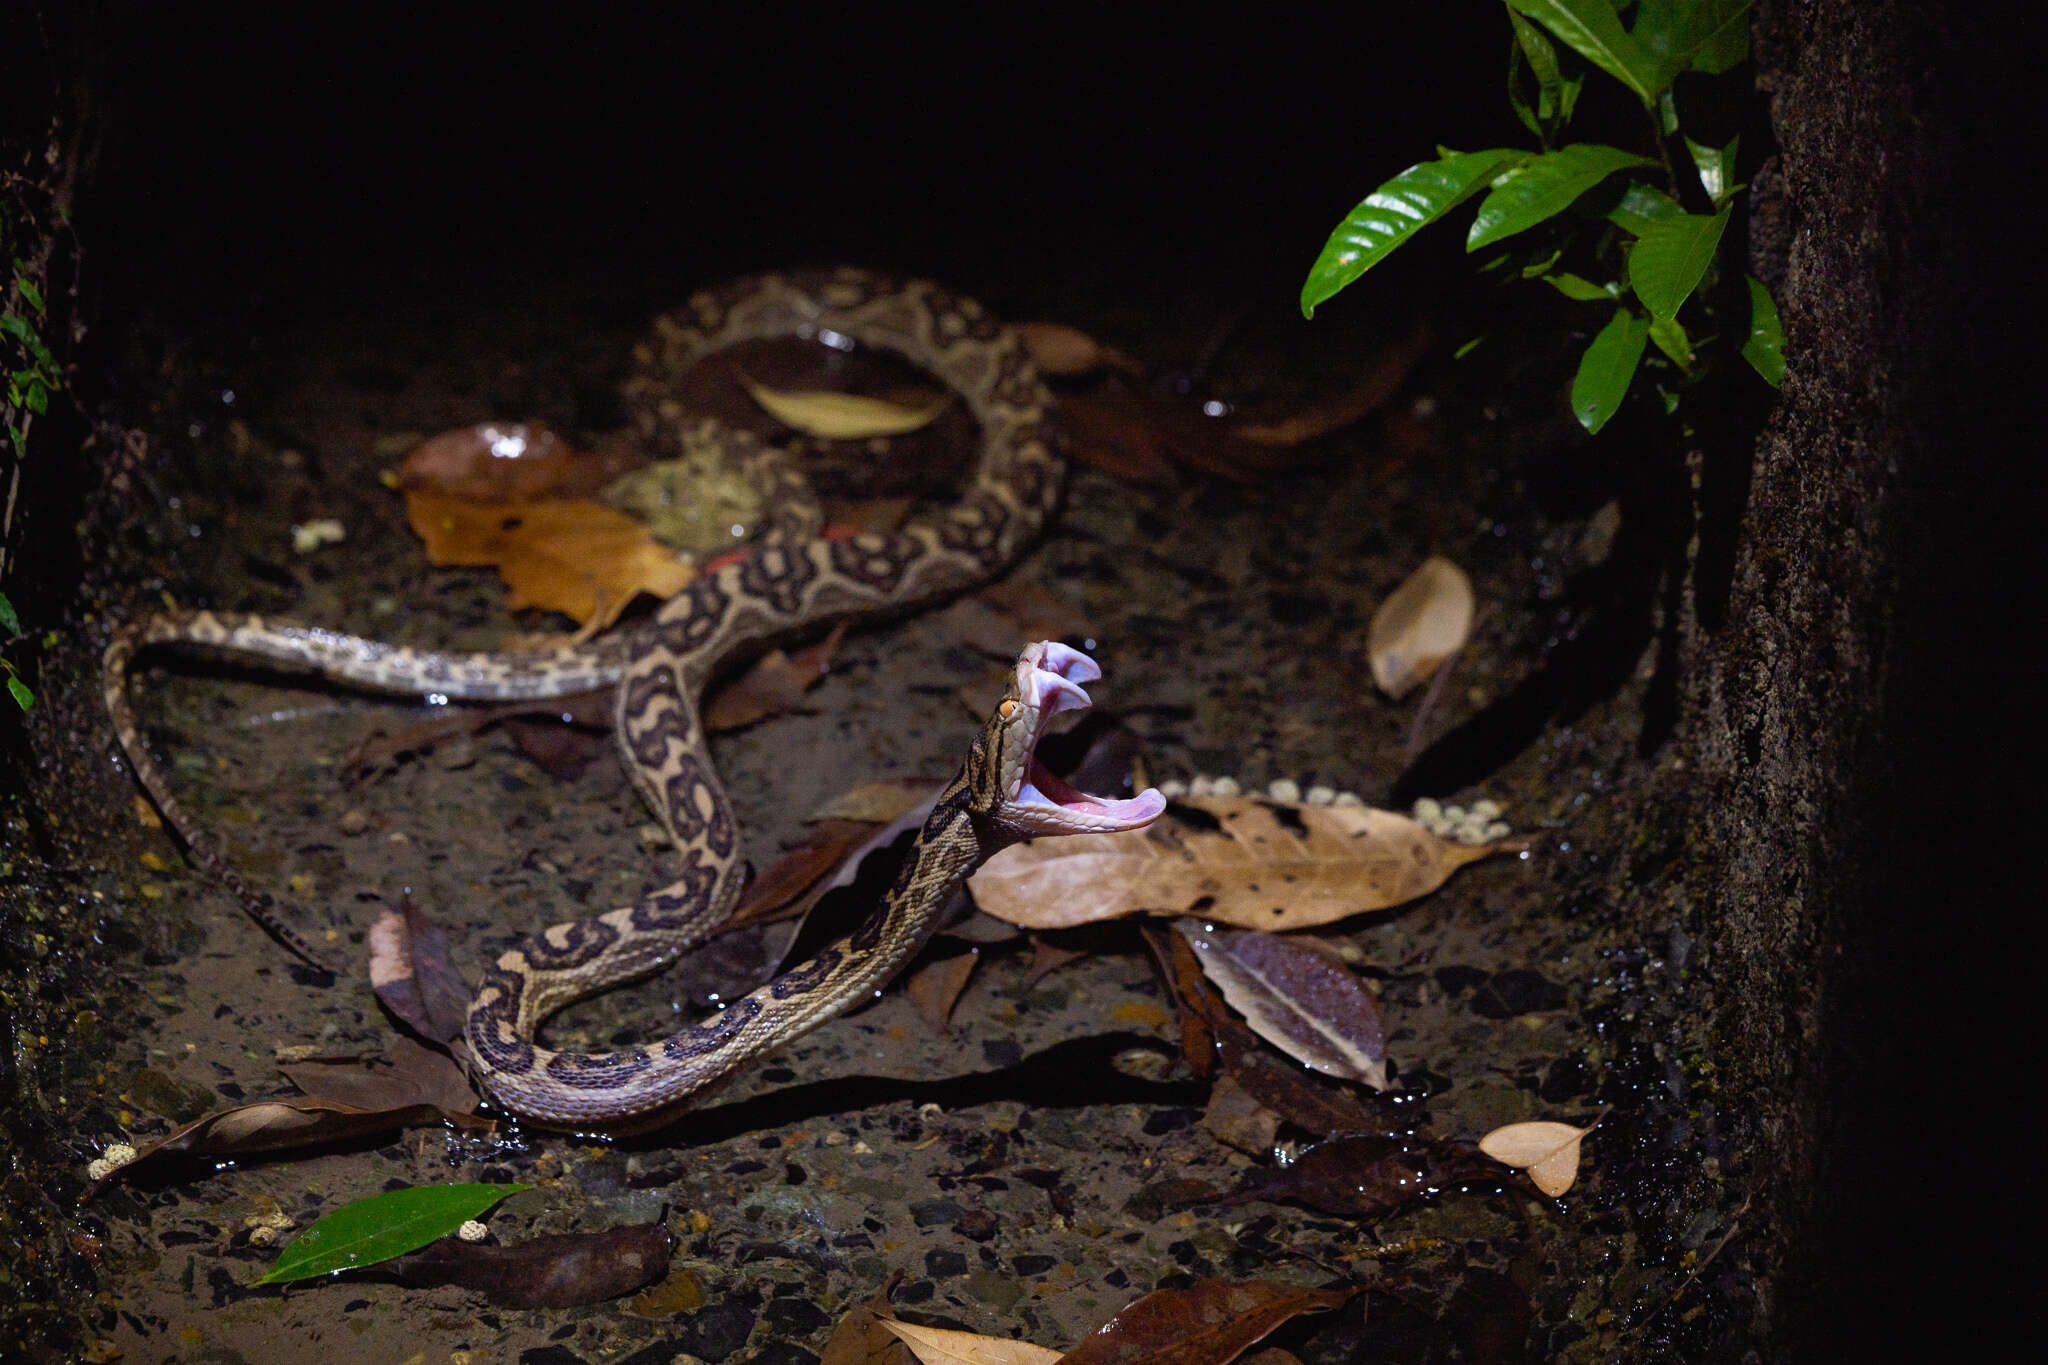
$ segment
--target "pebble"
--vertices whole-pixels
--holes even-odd
[[[367,813],[359,809],[352,809],[347,811],[340,817],[339,826],[341,833],[348,836],[360,835],[368,829],[370,822]]]

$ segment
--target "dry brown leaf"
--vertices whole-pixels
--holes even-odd
[[[1168,449],[1166,436],[1120,385],[1103,393],[1062,395],[1058,401],[1061,424],[1068,434],[1070,455],[1120,481],[1143,485],[1171,484],[1177,477],[1177,466]]]
[[[770,388],[741,375],[741,382],[756,403],[783,424],[809,435],[830,440],[855,440],[907,434],[930,424],[952,401],[949,393],[932,402],[914,406],[880,398],[828,390],[791,391]]]
[[[1245,414],[1231,424],[1236,437],[1261,445],[1296,446],[1356,422],[1380,407],[1400,390],[1430,342],[1431,330],[1425,322],[1412,330],[1408,336],[1359,370],[1355,381],[1348,390],[1280,415]]]
[[[1181,919],[1174,927],[1195,951],[1205,973],[1260,1037],[1317,1071],[1366,1084],[1383,1092],[1389,1085],[1379,1004],[1361,980],[1342,964],[1307,946],[1260,931],[1221,930],[1193,919]]]
[[[1266,1281],[1234,1283],[1204,1278],[1187,1287],[1156,1290],[1129,1304],[1061,1360],[1063,1365],[1226,1365],[1287,1321],[1303,1313],[1322,1312],[1341,1306],[1359,1289],[1355,1284],[1325,1291]]]
[[[1053,1365],[1064,1357],[1062,1352],[1025,1342],[959,1331],[933,1328],[883,1318],[880,1324],[905,1343],[923,1365]]]
[[[510,1246],[469,1243],[451,1235],[385,1264],[382,1273],[415,1288],[456,1284],[481,1294],[492,1303],[520,1309],[578,1307],[630,1294],[665,1277],[677,1240],[660,1221],[593,1232],[540,1235]]]
[[[401,1033],[389,1040],[389,1058],[309,1059],[279,1067],[286,1077],[310,1098],[372,1111],[402,1109],[425,1103],[447,1112],[474,1113],[480,1100],[461,1068],[446,1054],[419,1043]]]
[[[414,905],[408,894],[396,909],[385,909],[368,934],[370,984],[383,1005],[421,1036],[437,1043],[449,1043],[463,1035],[472,990],[453,964],[446,930]]]
[[[780,649],[767,652],[739,676],[710,695],[703,710],[702,721],[707,732],[733,731],[775,716],[815,712],[803,695],[825,677],[847,627],[843,621],[826,639],[789,655]]]
[[[1082,375],[1107,366],[1138,374],[1142,369],[1128,356],[1075,327],[1054,323],[1023,323],[1017,328],[1034,363],[1045,374],[1063,377]]]
[[[523,503],[551,497],[571,498],[591,495],[622,473],[630,462],[617,454],[593,454],[574,450],[543,425],[492,421],[443,432],[413,448],[398,471],[398,486],[409,493],[422,492],[471,503]]]
[[[1493,854],[1500,846],[1447,844],[1406,816],[1366,807],[1316,806],[1246,797],[1200,797],[1177,803],[1213,816],[1217,829],[1192,829],[1168,817],[1141,834],[1077,835],[1014,846],[993,856],[968,883],[977,905],[999,918],[1033,929],[1063,928],[1136,913],[1173,917],[1188,915],[1237,927],[1284,931],[1322,925],[1354,914],[1396,906],[1437,889],[1459,866]]]
[[[1432,555],[1380,605],[1369,626],[1367,644],[1372,673],[1378,686],[1395,700],[1431,676],[1445,660],[1463,648],[1471,633],[1475,609],[1473,590],[1465,573],[1450,560]]]
[[[621,512],[594,502],[549,500],[491,506],[460,501],[423,490],[406,494],[408,519],[424,543],[430,561],[438,565],[495,565],[509,588],[508,607],[534,607],[562,612],[590,628],[611,624],[638,592],[664,598],[674,595],[694,577],[694,569],[656,541],[643,525]]]
[[[1490,1132],[1478,1141],[1480,1150],[1502,1164],[1526,1171],[1539,1190],[1553,1198],[1563,1195],[1575,1182],[1581,1158],[1581,1142],[1593,1127],[1579,1128],[1551,1121],[1530,1121],[1506,1125]]]
[[[927,963],[914,971],[905,987],[910,999],[927,1025],[935,1035],[945,1036],[952,1011],[979,962],[979,948],[971,949]]]
[[[875,780],[855,787],[834,798],[806,819],[812,822],[835,820],[853,821],[871,824],[887,824],[944,787],[947,778],[908,777]]]
[[[1007,672],[1014,672],[1014,660],[1023,644],[1033,640],[1090,639],[1100,633],[1088,616],[1070,601],[1035,582],[996,583],[951,605],[936,616],[935,622],[950,639],[1005,662]]]

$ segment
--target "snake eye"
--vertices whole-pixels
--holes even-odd
[[[999,705],[998,714],[1003,720],[1010,720],[1019,710],[1020,703],[1014,699],[1006,699]]]

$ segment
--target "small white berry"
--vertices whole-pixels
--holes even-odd
[[[1308,804],[1318,806],[1330,805],[1334,802],[1336,794],[1333,788],[1325,784],[1319,784],[1309,787],[1305,799]]]
[[[1226,776],[1219,776],[1213,780],[1211,789],[1213,794],[1219,796],[1237,796],[1240,792],[1239,784],[1234,777]]]
[[[1356,792],[1344,791],[1338,793],[1332,802],[1333,806],[1340,807],[1362,808],[1365,804],[1360,796]]]
[[[1426,825],[1432,824],[1442,818],[1442,808],[1434,798],[1424,797],[1416,801],[1412,809],[1414,817],[1417,821]]]
[[[1192,797],[1204,797],[1214,794],[1214,780],[1205,775],[1197,775],[1191,781],[1188,788],[1188,795]]]
[[[458,1231],[458,1237],[465,1242],[477,1243],[485,1240],[488,1235],[487,1226],[481,1221],[472,1219],[464,1222]]]
[[[1275,801],[1294,802],[1301,800],[1301,787],[1291,779],[1282,778],[1270,782],[1267,789],[1267,795]]]
[[[1179,779],[1169,779],[1158,784],[1157,789],[1164,796],[1170,799],[1176,799],[1188,795],[1188,785]]]
[[[1494,821],[1486,826],[1483,832],[1486,840],[1491,841],[1508,837],[1511,833],[1511,827],[1506,821]]]
[[[1500,804],[1490,799],[1483,799],[1473,803],[1470,809],[1470,814],[1475,818],[1486,821],[1494,820],[1501,815],[1502,811]]]
[[[1466,819],[1467,813],[1463,807],[1456,805],[1447,805],[1440,808],[1440,818],[1446,823],[1454,826],[1461,823]]]

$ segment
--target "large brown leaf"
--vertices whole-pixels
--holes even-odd
[[[1390,1085],[1384,1054],[1384,1031],[1377,999],[1359,978],[1341,963],[1302,943],[1263,932],[1220,930],[1191,918],[1176,922],[1176,929],[1196,953],[1207,976],[1261,1037],[1317,1071],[1385,1090]]]
[[[1356,1286],[1322,1290],[1262,1281],[1233,1284],[1206,1278],[1185,1289],[1164,1289],[1150,1293],[1126,1307],[1060,1360],[1059,1365],[1226,1365],[1289,1319],[1304,1313],[1326,1311],[1340,1306],[1356,1292]]]
[[[388,1263],[382,1271],[405,1284],[424,1288],[452,1283],[479,1293],[493,1303],[515,1308],[570,1308],[619,1297],[664,1278],[676,1241],[665,1225],[660,1221],[593,1232],[542,1235],[511,1246],[488,1245],[447,1237]]]
[[[978,905],[995,916],[1032,929],[1062,928],[1136,913],[1193,917],[1243,928],[1283,931],[1321,925],[1358,913],[1389,908],[1434,891],[1459,867],[1495,852],[1499,846],[1447,844],[1404,815],[1366,807],[1318,806],[1245,797],[1200,797],[1177,804],[1198,814],[1160,821],[1143,834],[1077,835],[1019,845],[994,855],[968,883]]]

